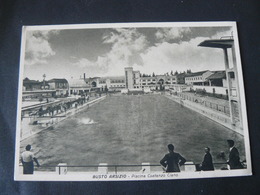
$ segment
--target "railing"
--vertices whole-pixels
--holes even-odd
[[[68,165],[65,163],[60,163],[56,166],[40,166],[40,169],[44,168],[46,171],[46,169],[55,168],[56,172],[58,175],[62,175],[67,174],[68,170],[68,168],[97,168],[97,170],[93,172],[107,174],[108,172],[112,172],[116,174],[118,173],[118,168],[124,168],[124,171],[120,171],[123,172],[135,172],[133,171],[126,171],[126,168],[129,168],[140,167],[139,171],[134,171],[136,172],[149,173],[151,172],[151,167],[154,167],[161,168],[157,171],[161,170],[162,172],[166,172],[160,164],[156,164],[144,163],[137,165],[136,164],[130,165],[110,165],[105,163],[101,163],[98,165]],[[182,166],[181,167],[181,171],[187,172],[200,171],[198,168],[200,164],[191,162],[187,162]],[[220,162],[216,163],[212,164],[215,165],[215,170],[228,170],[228,164],[225,162]],[[227,167],[218,168],[220,165],[224,165]],[[113,168],[114,171],[108,171],[108,168]],[[243,164],[245,168],[246,166],[245,162],[244,161]],[[88,171],[82,171],[82,170],[79,172],[90,172]],[[78,172],[76,171],[69,171],[72,172]],[[22,166],[22,164],[19,165]]]
[[[223,105],[216,103],[213,102],[205,99],[202,97],[193,95],[193,94],[184,93],[180,93],[179,96],[184,99],[188,100],[192,102],[198,103],[205,107],[210,108],[210,109],[218,111],[228,116],[230,115],[230,110],[228,105]]]

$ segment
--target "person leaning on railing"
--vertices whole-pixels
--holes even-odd
[[[237,148],[235,147],[234,146],[234,141],[232,140],[227,140],[227,141],[229,148],[230,152],[229,154],[229,158],[227,162],[227,163],[230,167],[230,169],[242,169],[244,168],[241,162],[240,161],[239,153]]]
[[[214,169],[212,158],[212,157],[210,153],[210,148],[208,147],[205,148],[205,153],[203,161],[200,166],[200,169],[204,171],[213,171]]]
[[[180,172],[180,170],[179,166],[183,166],[186,161],[186,159],[179,154],[174,152],[174,147],[171,143],[170,145],[169,143],[168,148],[169,153],[165,155],[163,159],[160,162],[160,163],[166,170],[166,172]]]
[[[25,149],[27,150],[23,152],[21,156],[21,160],[23,167],[23,174],[33,174],[34,170],[34,166],[33,161],[34,163],[34,160],[37,165],[38,168],[41,165],[38,162],[37,158],[33,156],[35,155],[30,151],[31,149],[31,145],[27,145]]]

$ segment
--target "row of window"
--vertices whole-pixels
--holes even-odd
[[[147,82],[154,81],[155,83],[156,79],[142,79],[139,81],[143,82]],[[169,81],[175,81],[177,79],[175,78],[170,78],[165,80]]]
[[[142,79],[139,81],[144,82],[156,81],[156,79]]]
[[[202,80],[202,76],[198,76],[200,77],[186,77],[185,79],[189,81],[200,80]]]
[[[126,81],[122,80],[111,80],[111,83],[124,83]]]
[[[147,83],[141,83],[141,85],[157,85],[155,83],[151,83],[145,84]],[[170,83],[165,83],[165,85],[176,84],[176,82],[172,82]]]
[[[125,81],[123,80],[111,80],[110,83],[125,83]],[[101,80],[100,79],[99,84],[105,84],[106,82],[106,80]]]
[[[125,85],[112,85],[109,87],[125,87]]]

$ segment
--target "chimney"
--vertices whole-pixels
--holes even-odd
[[[86,76],[84,72],[84,81],[86,78]]]

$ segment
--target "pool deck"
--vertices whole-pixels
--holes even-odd
[[[199,113],[208,118],[226,127],[231,130],[236,132],[242,135],[244,135],[244,132],[242,128],[238,126],[233,125],[231,122],[230,117],[223,113],[203,106],[201,104],[189,101],[190,100],[184,100],[177,96],[167,94],[164,96],[188,108]]]
[[[46,119],[42,120],[42,118],[40,124],[36,125],[32,125],[32,120],[35,121],[36,121],[40,118],[37,117],[33,118],[23,118],[20,125],[21,127],[21,141],[30,137],[42,131],[47,129],[69,117],[74,115],[84,110],[98,102],[104,100],[106,96],[103,96],[96,99],[90,101],[76,108],[72,108],[66,112],[64,114],[64,112],[57,114],[53,117],[46,117]]]

